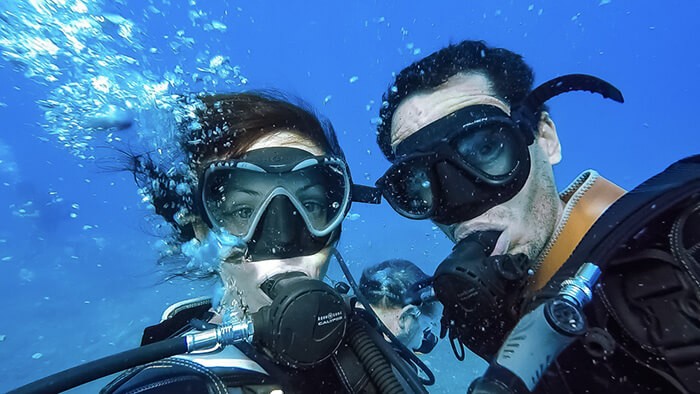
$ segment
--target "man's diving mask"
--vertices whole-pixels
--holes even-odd
[[[622,94],[613,86],[603,80],[587,75],[574,74],[560,77],[543,84],[531,92],[523,102],[513,106],[510,116],[497,107],[486,105],[478,105],[462,108],[422,128],[397,145],[395,150],[396,159],[391,167],[376,183],[385,198],[399,214],[412,219],[431,219],[439,223],[448,225],[474,218],[490,209],[511,199],[521,190],[529,176],[530,168],[530,156],[528,148],[535,140],[538,122],[538,110],[546,100],[564,92],[582,90],[598,93],[619,102],[623,102]]]
[[[239,237],[248,244],[249,254],[253,260],[263,260],[273,258],[286,258],[311,255],[318,252],[337,238],[337,229],[348,211],[354,194],[356,201],[375,202],[376,198],[367,192],[368,188],[353,185],[345,162],[341,159],[329,156],[316,156],[301,149],[277,147],[252,150],[237,160],[220,161],[209,164],[200,181],[200,196],[205,219],[213,230],[225,232]]]

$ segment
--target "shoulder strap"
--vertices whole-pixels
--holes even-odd
[[[194,319],[208,320],[211,316],[210,309],[212,305],[210,298],[199,298],[180,302],[173,305],[164,312],[162,321],[158,324],[144,328],[141,344],[142,346],[177,336],[190,329],[189,323]]]

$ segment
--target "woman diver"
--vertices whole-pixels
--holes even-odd
[[[415,374],[383,338],[376,320],[341,294],[348,291],[341,286],[340,292],[320,281],[324,277],[351,201],[371,202],[373,195],[370,188],[353,185],[345,159],[330,122],[319,120],[310,110],[265,92],[202,96],[192,125],[186,126],[179,144],[185,156],[186,171],[161,172],[147,156],[134,157],[132,170],[158,213],[173,227],[184,254],[191,259],[182,275],[218,274],[223,284],[223,296],[216,302],[203,298],[176,303],[164,313],[162,323],[145,329],[142,345],[202,330],[251,314],[256,327],[252,341],[225,347],[218,346],[196,353],[168,358],[127,370],[103,389],[103,393],[228,392],[360,392],[405,392],[424,391]],[[322,294],[321,298],[308,301],[311,294]],[[311,308],[311,317],[302,315]],[[323,308],[339,308],[326,313]],[[282,316],[285,310],[293,315]]]

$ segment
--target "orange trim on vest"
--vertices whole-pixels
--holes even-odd
[[[584,174],[560,195],[566,204],[564,215],[568,213],[568,217],[564,216],[561,220],[566,220],[562,228],[561,224],[557,226],[558,234],[554,240],[549,242],[550,247],[546,255],[540,258],[540,264],[530,285],[530,290],[539,290],[547,283],[570,256],[587,232],[606,209],[624,194],[625,190],[592,171]]]

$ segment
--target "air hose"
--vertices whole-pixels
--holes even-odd
[[[131,368],[173,356],[212,347],[216,344],[229,345],[244,341],[250,341],[252,337],[254,328],[250,319],[236,321],[232,324],[180,337],[171,338],[112,355],[77,366],[46,377],[11,391],[8,393],[19,394],[57,392],[61,392],[109,375]]]
[[[376,343],[370,337],[368,333],[369,328],[367,323],[361,318],[353,317],[348,330],[350,345],[360,360],[362,364],[381,393],[386,394],[398,394],[404,392],[402,386],[394,374],[390,364],[379,349]]]
[[[109,356],[78,366],[69,369],[41,379],[16,389],[7,393],[18,394],[54,392],[61,392],[117,372],[144,364],[187,352],[188,346],[186,337],[177,337],[126,351]]]

